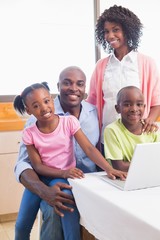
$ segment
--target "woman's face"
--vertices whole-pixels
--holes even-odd
[[[113,48],[115,50],[122,48],[127,46],[127,44],[125,36],[122,28],[121,25],[114,22],[110,22],[106,21],[104,25],[104,37],[106,41],[110,44],[111,48]]]

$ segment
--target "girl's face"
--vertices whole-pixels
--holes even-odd
[[[53,100],[49,92],[44,88],[40,88],[34,90],[27,95],[25,103],[26,105],[26,110],[29,115],[33,114],[38,120],[43,121],[51,120],[54,116],[54,105]]]
[[[105,40],[109,43],[112,48],[116,50],[127,46],[128,48],[127,44],[123,31],[121,25],[113,22],[110,22],[106,21],[104,25],[104,36]]]
[[[120,102],[116,107],[117,112],[121,114],[122,121],[125,126],[127,127],[133,125],[139,124],[139,123],[143,117],[145,107],[144,100],[143,96],[140,91],[137,91],[137,89],[128,89],[127,91],[126,89],[121,98]]]

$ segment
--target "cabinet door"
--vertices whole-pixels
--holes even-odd
[[[4,214],[17,213],[19,209],[20,204],[23,191],[24,188],[23,185],[17,182],[14,173],[14,168],[17,157],[17,153],[12,153],[14,154],[1,154],[0,157],[0,215]]]
[[[17,153],[19,150],[19,145],[21,141],[22,135],[21,131],[7,131],[9,132],[5,131],[7,132],[0,132],[0,154],[6,154]]]

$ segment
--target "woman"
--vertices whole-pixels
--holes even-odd
[[[145,99],[146,106],[144,116],[144,126],[143,130],[147,132],[154,131],[158,129],[157,125],[154,123],[160,114],[160,77],[154,61],[148,56],[142,54],[137,51],[142,33],[143,25],[137,16],[130,10],[121,6],[114,5],[114,6],[107,9],[102,13],[97,22],[95,31],[97,43],[102,45],[104,50],[109,53],[107,57],[99,60],[92,75],[90,85],[87,101],[97,106],[99,121],[101,132],[101,142],[103,145],[103,136],[104,128],[110,123],[117,119],[118,117],[114,107],[116,102],[116,96],[119,90],[123,87],[131,85],[135,86],[141,89]]]

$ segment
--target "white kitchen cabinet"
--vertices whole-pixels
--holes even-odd
[[[17,159],[17,155],[19,150],[19,144],[21,140],[21,131],[4,131],[0,132],[0,215],[16,213],[18,212],[21,199],[23,190],[24,188],[21,184],[17,182],[14,173],[14,167]]]

